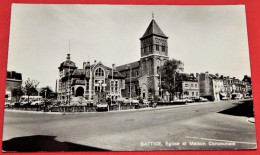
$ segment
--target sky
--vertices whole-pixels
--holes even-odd
[[[66,60],[66,56],[69,51],[69,41],[70,47],[71,60],[76,63],[78,68],[82,68],[84,62],[89,61],[92,63],[96,60],[101,62],[105,65],[110,67],[114,62],[117,66],[140,60],[140,39],[151,22],[153,11],[155,20],[165,35],[169,37],[168,42],[168,50],[170,59],[174,58],[184,62],[184,73],[200,73],[208,71],[213,74],[218,73],[221,75],[235,77],[242,80],[244,75],[251,75],[250,67],[245,9],[244,5],[205,6],[143,5],[70,5],[22,4],[12,4],[10,36],[8,58],[8,70],[22,73],[24,82],[27,78],[38,80],[40,83],[38,87],[50,86],[55,90],[55,84],[59,74],[58,68],[61,63]]]

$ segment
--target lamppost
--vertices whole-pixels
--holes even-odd
[[[175,100],[175,95],[176,91],[175,80],[176,76],[175,78],[176,74],[176,71],[174,71],[174,93],[173,100]]]
[[[130,106],[131,104],[131,80],[132,76],[131,78],[132,70],[132,69],[130,65],[128,65],[126,66],[130,68],[130,100],[129,98],[130,102]]]
[[[45,99],[47,99],[47,95],[46,97],[47,93],[47,89],[43,91],[45,91]]]
[[[102,80],[100,80],[98,81],[99,85],[99,89],[100,87],[99,92],[99,102],[101,98],[101,94],[102,84]]]
[[[113,103],[113,98],[112,94],[114,94],[115,87],[115,83],[113,79],[113,76],[115,64],[112,64],[112,81],[113,87],[112,88],[114,89],[111,89],[111,103]]]
[[[163,98],[162,91],[163,91],[162,86],[161,75],[161,71],[159,69],[159,81],[160,79],[159,84],[159,90],[161,93],[161,100]]]

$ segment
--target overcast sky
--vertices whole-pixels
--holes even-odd
[[[23,80],[30,78],[40,81],[39,87],[48,86],[55,88],[55,81],[58,77],[58,68],[61,63],[66,60],[66,55],[69,50],[69,40],[71,43],[71,60],[75,62],[80,69],[84,61],[101,61],[107,66],[111,66],[114,62],[117,66],[139,60],[140,58],[140,39],[145,31],[152,19],[152,13],[153,11],[155,20],[164,33],[169,37],[168,41],[169,57],[178,59],[184,62],[184,72],[189,73],[199,73],[207,71],[210,73],[234,77],[242,79],[245,74],[250,75],[250,69],[246,22],[244,5],[206,6],[163,6],[109,5],[50,5],[28,4],[12,4],[11,24],[9,48],[8,63],[8,70],[16,71],[22,73]]]

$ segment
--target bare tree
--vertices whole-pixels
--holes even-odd
[[[30,97],[33,93],[33,92],[37,91],[37,87],[39,83],[37,80],[31,80],[29,77],[24,83],[23,90],[24,94],[28,96],[28,104],[29,102],[29,95]]]

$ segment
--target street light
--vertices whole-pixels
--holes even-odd
[[[112,82],[113,86],[112,89],[113,87],[111,94],[111,103],[113,103],[113,98],[112,94],[114,94],[115,87],[115,83],[113,79],[113,75],[115,64],[112,64]],[[113,91],[113,89],[114,89],[114,90]]]
[[[129,98],[130,102],[130,106],[131,104],[131,79],[132,69],[130,65],[128,65],[126,66],[130,68],[130,100]]]
[[[161,93],[161,100],[163,96],[162,93],[163,90],[162,87],[161,74],[161,70],[159,70],[159,76],[160,80],[159,83],[160,87],[159,85],[159,90]]]
[[[102,84],[102,80],[100,80],[98,81],[100,90],[99,93],[99,101],[101,98],[101,94]]]
[[[175,83],[175,77],[176,79],[175,75],[176,77],[176,71],[174,71],[174,92],[173,101],[175,98],[175,94],[176,90]]]

